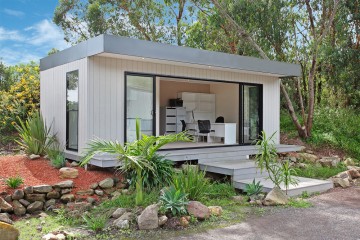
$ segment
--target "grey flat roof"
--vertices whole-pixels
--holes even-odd
[[[193,64],[224,68],[245,71],[267,73],[283,76],[300,76],[301,70],[299,65],[250,57],[198,49],[187,47],[177,46],[166,44],[123,37],[110,35],[101,35],[83,42],[64,50],[51,55],[44,58],[40,59],[40,68],[42,71],[87,57],[103,53],[108,53],[152,59],[169,61],[182,63]]]

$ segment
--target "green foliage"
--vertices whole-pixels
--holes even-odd
[[[290,198],[288,203],[287,205],[291,207],[298,208],[308,208],[313,206],[313,204],[312,203],[300,198],[301,199],[298,199]]]
[[[24,183],[23,178],[19,176],[15,176],[17,177],[10,177],[4,180],[5,184],[9,187],[15,189],[19,187],[20,185]]]
[[[187,214],[186,206],[188,203],[187,196],[181,189],[177,189],[173,186],[163,189],[163,193],[160,197],[160,201],[165,212],[170,212],[174,216],[179,216]]]
[[[171,184],[172,177],[174,173],[173,162],[166,159],[162,156],[155,154],[150,160],[151,168],[144,168],[142,172],[143,186],[146,191],[150,191],[153,189],[159,189],[163,187],[168,186]],[[133,170],[126,173],[130,180],[130,185],[134,188],[136,181],[136,172]]]
[[[205,171],[201,171],[196,167],[191,167],[189,166],[184,168],[181,172],[175,173],[173,176],[172,184],[173,184],[176,190],[180,190],[186,194],[189,200],[200,200],[206,195],[207,189],[208,189],[210,185],[210,181],[205,176]]]
[[[230,183],[226,183],[214,182],[208,185],[207,184],[207,189],[205,194],[207,199],[213,199],[230,198],[236,195],[236,191],[234,187]]]
[[[281,182],[283,182],[284,183],[286,195],[290,185],[297,185],[299,181],[294,175],[296,175],[296,171],[290,167],[289,161],[287,160],[281,162]]]
[[[132,193],[127,195],[123,194],[122,194],[117,197],[113,199],[102,202],[98,207],[100,209],[119,208],[117,207],[130,208],[134,208],[136,207],[135,198],[136,193]],[[145,192],[143,197],[145,198],[140,206],[146,207],[147,206],[158,202],[159,198],[159,192],[157,189],[150,192]]]
[[[28,118],[25,122],[18,118],[19,124],[16,124],[15,127],[18,132],[21,139],[20,141],[16,141],[20,146],[24,147],[26,154],[43,154],[48,147],[55,141],[55,137],[50,134],[51,130],[51,126],[49,129],[46,125],[41,115],[37,112],[32,116]]]
[[[253,179],[253,182],[249,184],[247,184],[245,185],[245,189],[244,191],[246,192],[247,196],[255,196],[259,194],[263,191],[263,187],[260,182],[261,181],[255,182],[255,179]]]
[[[308,165],[305,169],[297,168],[295,169],[296,173],[296,175],[300,177],[304,177],[318,179],[327,179],[338,174],[339,173],[347,170],[346,166],[339,164],[337,167],[333,168],[328,167],[324,167],[320,165]]]
[[[135,184],[136,192],[136,204],[141,206],[143,199],[143,174],[144,170],[154,172],[153,163],[152,161],[158,150],[163,146],[169,143],[180,141],[192,141],[185,133],[172,134],[161,136],[152,136],[142,135],[140,140],[140,121],[137,119],[136,135],[139,139],[129,143],[126,143],[124,146],[118,142],[99,140],[94,140],[89,143],[84,157],[82,158],[81,165],[87,164],[95,154],[104,152],[116,155],[122,164],[120,168],[123,172],[127,173],[131,172],[136,173],[136,180]]]
[[[52,166],[58,169],[63,167],[66,165],[66,161],[65,156],[63,152],[60,147],[60,144],[56,142],[55,142],[50,146],[48,146],[45,150],[45,152],[49,159]]]
[[[104,229],[105,226],[109,217],[110,216],[104,215],[93,215],[85,214],[83,217],[83,219],[86,225],[86,227],[96,232],[98,232]]]

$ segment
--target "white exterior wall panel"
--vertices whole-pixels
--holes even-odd
[[[150,74],[167,75],[171,76],[219,80],[237,82],[257,83],[263,85],[263,126],[268,135],[276,131],[275,138],[275,143],[279,143],[280,90],[280,81],[277,77],[261,75],[240,73],[225,69],[223,71],[191,67],[185,67],[168,64],[161,64],[117,58],[95,56],[89,58],[89,74],[88,85],[89,89],[88,102],[88,133],[89,139],[96,137],[123,142],[124,136],[124,71]]]

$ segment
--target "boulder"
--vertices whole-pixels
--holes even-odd
[[[32,194],[33,192],[33,187],[32,186],[28,186],[24,188],[24,193],[27,194]]]
[[[344,171],[344,172],[339,173],[335,176],[333,177],[336,178],[347,179],[351,180],[351,175],[349,175],[348,171]]]
[[[183,227],[187,227],[189,225],[189,221],[186,219],[187,218],[183,216],[183,218],[182,216],[179,220],[180,225]]]
[[[1,197],[0,198],[0,208],[2,212],[11,212],[13,211],[13,207],[6,201]]]
[[[56,200],[55,199],[51,199],[45,202],[45,209],[47,209],[52,206],[55,206],[56,202]]]
[[[52,186],[48,185],[36,185],[38,186],[33,186],[33,192],[36,193],[48,193],[52,191],[53,190]]]
[[[117,209],[113,212],[111,216],[114,218],[118,219],[120,217],[126,212],[126,209],[124,208],[119,208]]]
[[[30,202],[24,199],[20,199],[19,201],[23,206],[28,207],[26,206],[30,205]]]
[[[6,195],[3,197],[6,202],[11,203],[12,202],[12,198],[11,195]]]
[[[61,197],[61,201],[65,203],[72,202],[75,200],[75,196],[72,194],[66,194],[62,196]]]
[[[26,209],[18,200],[14,200],[13,203],[13,207],[15,215],[20,216],[25,214],[26,213]]]
[[[88,203],[93,204],[97,201],[93,198],[91,197],[88,197],[87,200]]]
[[[25,197],[26,195],[25,199],[30,202],[40,201],[45,202],[45,196],[47,195],[43,194],[38,194],[35,193],[31,194],[26,194]]]
[[[19,200],[23,198],[24,198],[24,191],[20,189],[16,189],[18,190],[15,190],[11,197],[12,197],[12,200]]]
[[[274,187],[266,196],[264,200],[264,205],[268,206],[283,205],[287,204],[288,202],[288,198],[285,194],[280,188],[276,187]]]
[[[27,212],[32,213],[37,212],[42,210],[44,206],[44,203],[40,201],[36,201],[32,203],[27,207]]]
[[[306,161],[314,163],[318,160],[318,157],[316,155],[308,153],[299,153],[298,155],[300,159]]]
[[[332,180],[334,184],[335,187],[339,187],[346,188],[351,186],[351,185],[348,178],[340,178],[334,177],[336,178],[332,178]]]
[[[354,160],[351,158],[347,158],[344,160],[344,164],[347,166],[354,166],[355,164]]]
[[[92,189],[87,189],[83,190],[80,190],[75,193],[78,195],[93,195],[94,194],[94,190]]]
[[[318,161],[322,166],[332,167],[336,167],[340,162],[340,158],[336,156],[332,157],[324,157]]]
[[[94,183],[90,185],[90,187],[91,189],[95,189],[99,186],[98,183]]]
[[[114,180],[111,178],[107,178],[99,182],[99,187],[105,189],[112,188],[114,185]]]
[[[73,179],[78,177],[79,174],[77,169],[74,168],[64,167],[59,170],[59,174],[60,178],[69,178]]]
[[[138,221],[138,225],[140,230],[149,230],[158,228],[159,224],[158,218],[158,214],[159,206],[156,204],[152,204],[154,205],[150,205],[145,208],[140,215],[137,220]]]
[[[210,214],[216,216],[221,216],[223,211],[222,207],[220,206],[209,206]]]
[[[10,218],[8,213],[0,213],[0,222],[4,222],[9,224],[13,224],[13,222]]]
[[[49,199],[56,199],[60,198],[60,193],[54,190],[52,191],[47,193],[46,198]]]
[[[104,191],[102,190],[95,190],[95,194],[99,196],[103,196],[104,195]]]
[[[113,222],[113,226],[114,226],[120,229],[129,229],[130,225],[129,227],[129,220],[121,220],[117,219]]]
[[[78,167],[79,165],[79,163],[75,161],[71,162],[70,166],[73,167]]]
[[[320,163],[322,167],[333,167],[332,161],[331,160],[321,159],[318,161]]]
[[[58,183],[54,185],[54,187],[63,188],[61,189],[68,188],[73,188],[74,184],[75,183],[71,180],[65,180],[67,181],[63,181]]]
[[[120,218],[119,216],[118,220],[129,220],[129,221],[133,218],[133,214],[131,212],[128,212],[124,213]]]
[[[74,210],[79,210],[81,212],[87,211],[91,209],[92,207],[92,205],[90,203],[86,202],[70,202],[66,205],[69,209]]]
[[[307,168],[307,164],[303,163],[297,163],[297,167],[301,168],[299,169],[303,169]]]
[[[40,155],[35,154],[31,154],[30,156],[29,154],[29,159],[34,160],[40,158]]]
[[[355,169],[351,169],[347,171],[348,175],[350,175],[352,179],[360,178],[360,173]]]
[[[126,195],[130,194],[130,191],[127,189],[122,189],[121,192],[122,194]]]
[[[1,239],[12,240],[16,240],[18,239],[20,234],[19,232],[16,228],[9,224],[4,222],[0,222],[0,233]]]
[[[67,194],[71,192],[71,189],[62,189],[61,191],[61,195]]]
[[[163,215],[164,216],[160,216],[158,220],[159,224],[159,226],[163,226],[168,220],[167,216]]]
[[[210,217],[210,211],[208,207],[197,201],[190,201],[187,207],[187,209],[188,213],[192,215],[197,218],[197,219],[202,220],[206,219]]]

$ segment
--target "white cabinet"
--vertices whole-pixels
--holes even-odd
[[[162,107],[160,110],[160,134],[162,135],[174,133],[178,133],[182,131],[182,125],[181,120],[185,121],[186,117],[186,112],[184,107]]]
[[[214,94],[203,93],[185,92],[182,92],[178,93],[178,98],[181,98],[183,101],[183,106],[185,109],[187,113],[187,122],[191,122],[193,120],[192,117],[192,113],[193,111],[195,120],[209,120],[213,122],[215,121],[215,115],[216,95]]]

